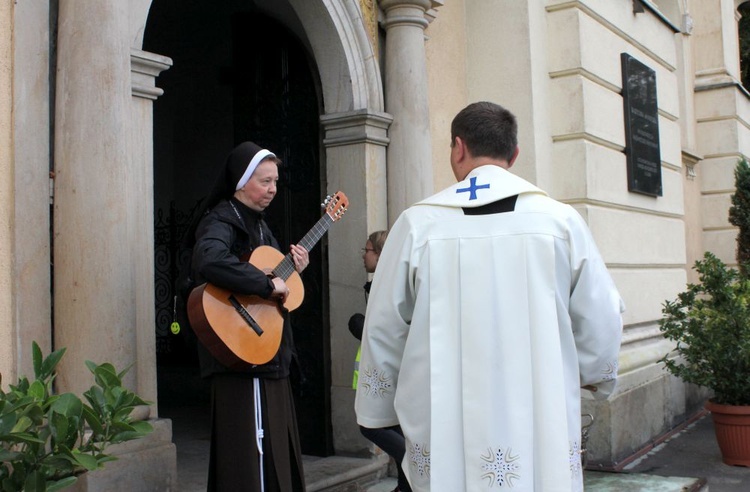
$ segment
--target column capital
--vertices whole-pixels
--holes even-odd
[[[383,24],[386,30],[396,25],[408,25],[421,27],[423,29],[427,27],[428,22],[425,16],[426,12],[433,7],[433,3],[431,0],[379,0],[379,4],[387,16]]]
[[[143,98],[155,100],[163,94],[163,90],[155,86],[155,78],[163,71],[169,69],[172,65],[172,60],[168,57],[132,48],[131,49],[131,87],[132,95]]]
[[[330,147],[360,143],[368,143],[386,147],[390,141],[387,135],[387,131],[394,118],[390,114],[364,109],[350,112],[321,115],[320,120],[325,130],[324,146]]]

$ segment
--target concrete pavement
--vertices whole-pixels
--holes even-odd
[[[585,487],[587,492],[744,492],[750,491],[750,468],[729,466],[722,463],[710,416],[706,414],[658,442],[648,452],[633,460],[619,472],[606,472],[587,470],[585,474]],[[387,462],[383,456],[373,460],[335,456],[325,458],[305,457],[305,471],[309,492],[391,492],[396,485],[395,479],[386,476]],[[202,492],[206,490],[206,473],[210,439],[207,410],[203,407],[162,408],[161,414],[173,422],[173,440],[177,446],[178,492]]]

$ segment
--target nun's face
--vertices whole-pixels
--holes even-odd
[[[275,196],[277,191],[278,171],[278,165],[272,160],[263,160],[257,167],[246,184],[234,194],[239,200],[250,208],[259,212],[264,210],[271,202]]]

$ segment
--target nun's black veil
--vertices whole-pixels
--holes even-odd
[[[263,148],[252,142],[247,141],[240,144],[231,151],[218,175],[210,192],[203,201],[193,217],[192,221],[183,239],[183,247],[191,250],[195,243],[195,233],[201,218],[222,200],[228,200],[234,195],[237,185],[254,156]]]

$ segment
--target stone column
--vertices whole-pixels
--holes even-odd
[[[4,1],[0,6],[0,174],[6,177],[0,181],[0,230],[4,232],[0,233],[0,327],[0,374],[4,379],[3,389],[7,389],[8,380],[15,383],[17,376],[17,351],[14,337],[13,294],[12,289],[13,241],[11,232],[13,213],[13,180],[6,178],[13,173],[13,130],[12,126],[13,82],[12,65],[8,62],[13,59],[13,4]]]
[[[140,238],[129,230],[129,184],[131,100],[131,56],[128,38],[128,3],[120,0],[101,0],[97,2],[81,2],[77,0],[59,0],[55,143],[54,254],[54,346],[68,348],[57,379],[60,389],[79,393],[88,388],[93,380],[83,361],[110,362],[119,370],[136,362],[136,311],[133,262]],[[125,380],[126,386],[136,389],[136,371],[130,370]],[[150,199],[148,194],[142,194],[142,200]]]
[[[326,164],[328,192],[342,191],[349,197],[349,206],[345,216],[328,233],[329,279],[330,298],[337,301],[330,305],[331,331],[330,335],[331,357],[331,401],[334,447],[339,452],[358,453],[369,448],[369,444],[358,432],[353,408],[354,392],[351,387],[353,364],[359,342],[346,329],[349,317],[355,312],[364,312],[365,306],[362,286],[367,280],[362,264],[361,248],[370,232],[387,228],[386,193],[386,147],[388,143],[387,130],[392,120],[389,114],[365,109],[355,111],[322,115],[321,122],[325,132]]]
[[[738,14],[733,0],[705,0],[690,2],[690,13],[695,21],[691,37],[695,78],[694,98],[695,104],[696,138],[695,153],[704,158],[700,163],[700,213],[702,233],[699,254],[704,250],[710,251],[729,264],[735,264],[735,240],[737,232],[728,221],[728,209],[734,185],[734,170],[739,158],[748,153],[748,125],[749,119],[745,109],[747,105],[747,91],[740,83],[739,50],[737,28]]]
[[[393,223],[400,213],[407,207],[431,194],[433,190],[433,182],[427,84],[426,60],[424,42],[424,30],[428,23],[424,14],[431,6],[430,0],[380,0],[380,5],[385,12],[386,45],[385,50],[385,110],[394,117],[389,133],[390,142],[387,152],[388,210],[389,225]]]
[[[50,84],[49,37],[50,9],[49,2],[23,2],[15,4],[13,38],[14,51],[13,64],[13,144],[10,150],[13,154],[14,170],[6,175],[10,183],[15,183],[13,196],[14,206],[13,232],[10,237],[14,244],[11,293],[14,297],[13,320],[14,341],[11,346],[18,350],[16,367],[19,375],[34,376],[31,350],[32,342],[37,342],[44,353],[49,353],[52,344],[51,317],[52,304],[48,293],[50,289],[50,210],[49,206],[50,186],[50,134]],[[14,381],[9,377],[6,382]]]
[[[136,334],[134,351],[136,363],[133,370],[137,379],[137,392],[144,398],[153,402],[151,416],[157,415],[157,390],[154,295],[155,291],[154,263],[153,126],[153,103],[164,91],[155,86],[156,76],[173,65],[169,57],[131,48],[132,97],[130,98],[132,123],[129,153],[130,161],[125,199],[128,204],[128,227],[131,243],[135,313],[133,324]]]
[[[694,65],[696,76],[696,90],[711,90],[723,86],[737,84],[740,78],[739,58],[737,54],[739,50],[738,43],[735,0],[704,0],[691,3],[691,17],[696,19],[692,35],[694,43]]]

